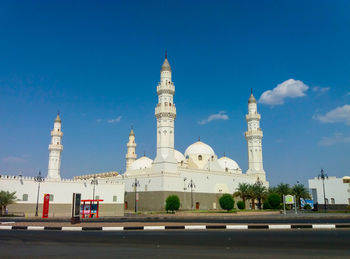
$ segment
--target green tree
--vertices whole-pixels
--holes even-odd
[[[234,194],[235,197],[239,197],[242,198],[243,202],[245,203],[247,198],[249,198],[249,191],[250,185],[246,183],[239,183],[238,188],[235,190],[237,190]]]
[[[306,187],[302,184],[295,184],[292,188],[291,192],[292,192],[293,195],[295,195],[298,207],[301,208],[300,198],[301,200],[301,198],[305,199],[310,198],[310,195]]]
[[[224,194],[224,195],[220,197],[219,202],[222,209],[227,210],[227,212],[228,212],[233,209],[234,205],[234,200],[232,195],[228,194]]]
[[[245,202],[243,202],[242,200],[237,202],[237,207],[242,210],[245,209]]]
[[[281,198],[278,193],[273,193],[268,195],[267,200],[272,209],[279,209],[281,204]]]
[[[15,203],[17,197],[15,196],[16,192],[13,192],[11,193],[7,191],[0,191],[0,201],[1,215],[3,215],[3,212],[6,211],[6,207],[11,204]]]
[[[180,200],[178,196],[176,195],[171,195],[167,197],[166,202],[166,210],[167,212],[170,211],[174,212],[178,210],[180,206]]]
[[[289,184],[281,183],[277,185],[276,189],[276,193],[280,195],[280,196],[282,200],[284,195],[288,195],[292,193],[291,189]]]
[[[266,198],[267,194],[267,188],[263,185],[261,181],[257,181],[254,185],[251,185],[250,190],[250,197],[252,198],[253,208],[254,210],[255,206],[254,201],[256,198],[258,201],[258,208],[261,209],[262,207],[262,199]]]

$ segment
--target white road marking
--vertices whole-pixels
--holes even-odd
[[[102,227],[102,230],[105,231],[123,231],[124,229],[124,227]]]
[[[248,229],[248,225],[226,225],[226,229]]]

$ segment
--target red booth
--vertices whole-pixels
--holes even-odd
[[[95,216],[97,219],[99,216],[99,202],[101,202],[104,200],[100,199],[96,199],[94,200],[81,200],[81,210],[82,218],[88,217],[91,218]]]

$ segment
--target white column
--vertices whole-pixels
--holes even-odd
[[[61,130],[61,120],[59,114],[58,114],[54,123],[54,127],[52,131],[51,132],[51,142],[48,149],[49,149],[48,173],[47,178],[50,179],[59,180],[61,179],[60,175],[61,157],[61,153],[63,149],[62,140],[63,133]]]
[[[248,102],[248,114],[246,115],[246,119],[248,128],[245,133],[245,137],[247,141],[248,153],[248,167],[247,174],[256,174],[260,180],[265,181],[266,179],[265,172],[263,168],[262,147],[262,142],[263,132],[260,127],[260,121],[261,117],[257,110],[257,104],[252,92]]]
[[[153,170],[160,172],[160,171],[175,172],[177,169],[177,162],[174,155],[174,124],[176,116],[176,109],[175,105],[173,101],[173,97],[175,92],[175,87],[171,79],[172,71],[169,63],[166,57],[162,66],[161,70],[161,74],[160,81],[157,87],[158,103],[155,109],[155,115],[157,119],[157,154],[155,159],[153,163]]]
[[[131,129],[129,136],[129,141],[127,144],[126,164],[126,171],[130,168],[131,164],[137,159],[136,150],[135,135],[133,129]]]

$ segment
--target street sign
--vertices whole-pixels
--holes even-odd
[[[285,204],[294,204],[294,196],[290,195],[283,196],[285,197]]]

